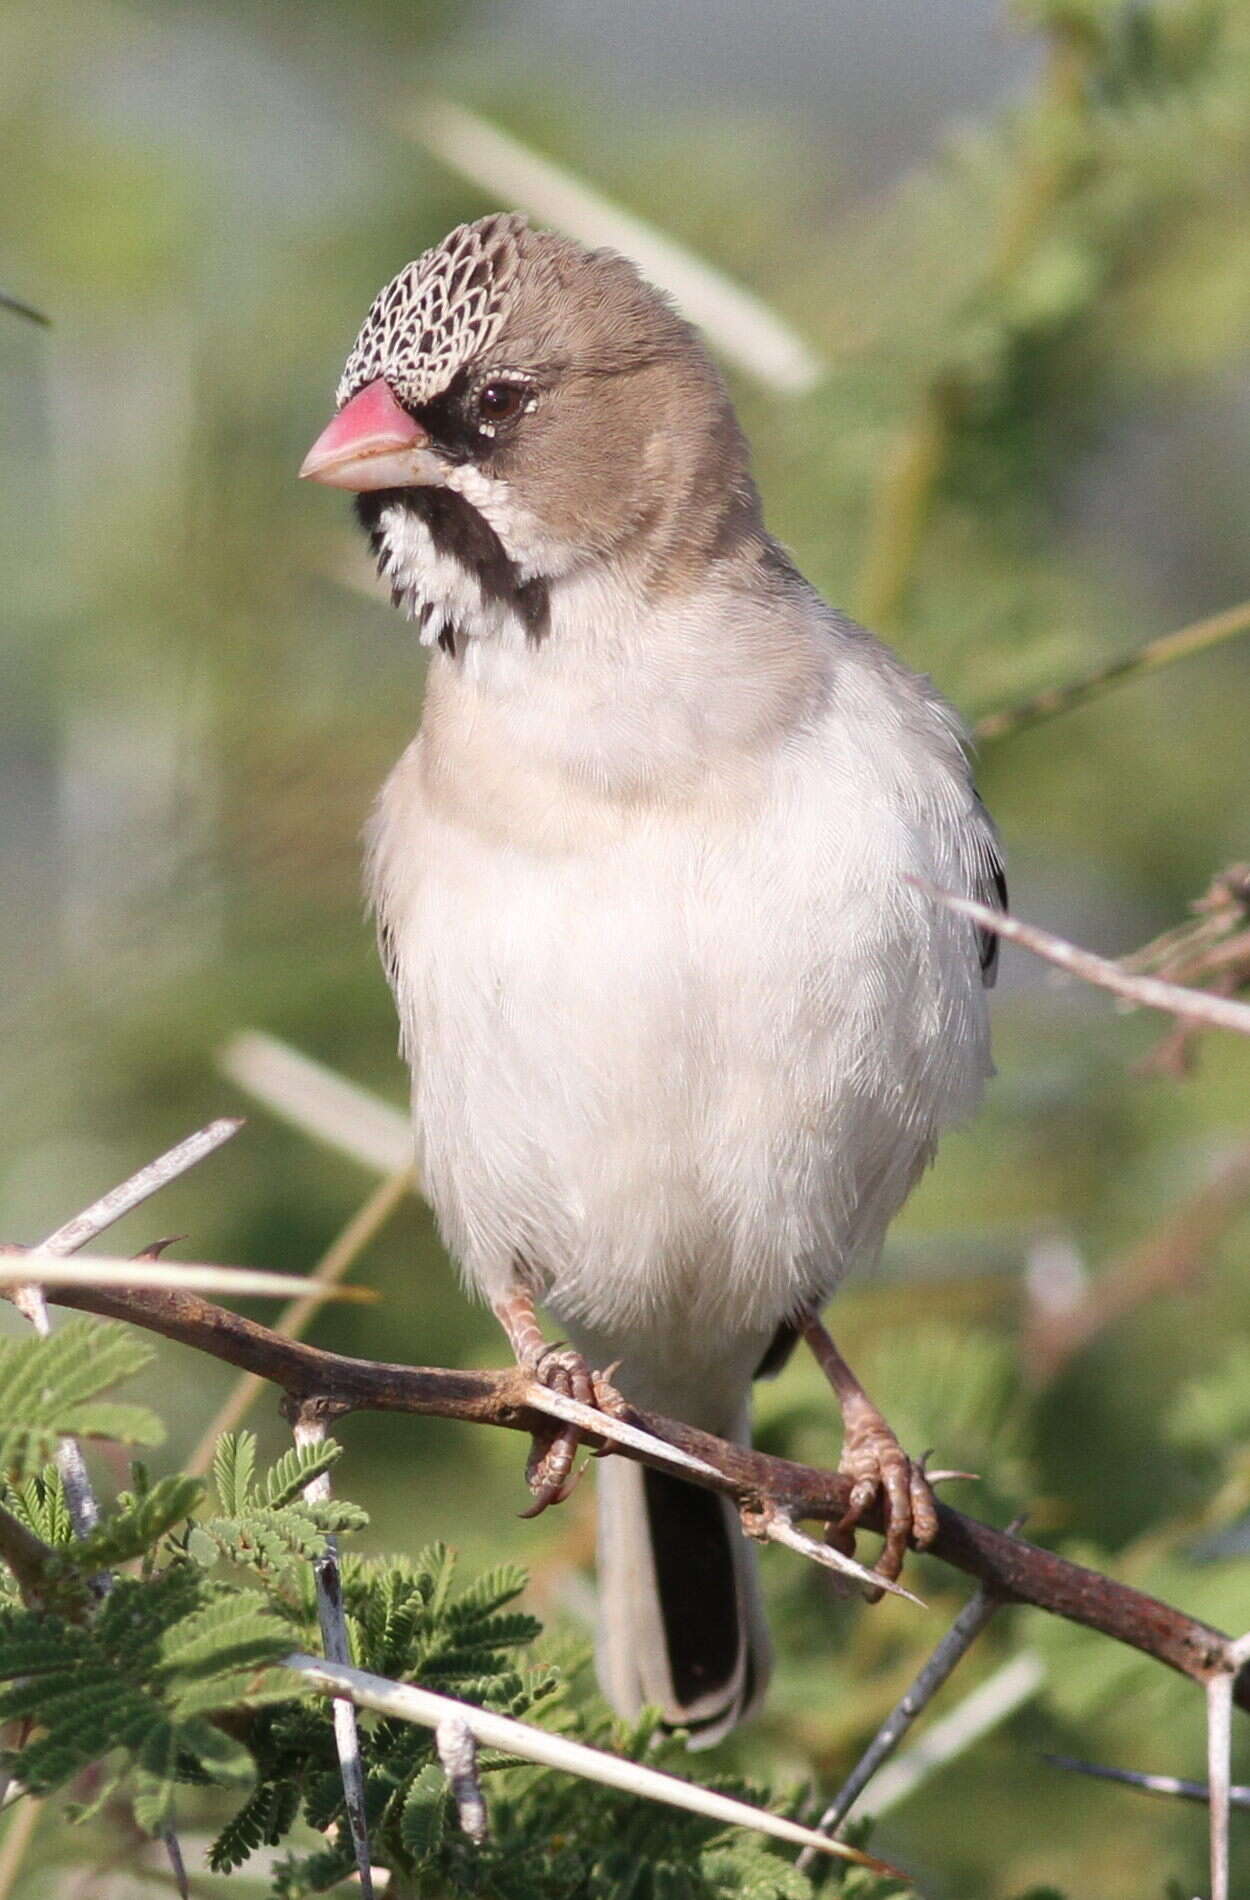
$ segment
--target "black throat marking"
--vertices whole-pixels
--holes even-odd
[[[439,554],[455,562],[480,588],[483,605],[500,604],[510,607],[520,621],[531,644],[539,645],[549,631],[550,593],[548,582],[539,576],[524,581],[496,532],[480,512],[456,491],[436,485],[358,493],[355,505],[382,577],[391,583],[392,600],[397,607],[406,604],[410,592],[393,573],[381,518],[384,511],[398,505],[421,518]],[[460,643],[460,630],[448,622],[437,639],[441,649],[453,657]],[[424,626],[437,602],[423,602],[417,612],[418,623]]]

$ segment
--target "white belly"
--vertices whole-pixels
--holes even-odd
[[[522,1265],[548,1306],[600,1359],[617,1338],[654,1368],[654,1395],[692,1353],[723,1357],[732,1343],[739,1380],[783,1318],[828,1295],[854,1260],[871,1254],[930,1153],[940,1124],[971,1109],[988,1068],[983,999],[967,928],[934,909],[901,874],[955,875],[897,819],[844,807],[833,825],[827,803],[780,784],[752,812],[717,821],[645,812],[579,851],[527,851],[429,813],[406,760],[389,788],[377,829],[383,914],[391,937],[423,1178],[450,1249],[473,1284],[494,1297]]]

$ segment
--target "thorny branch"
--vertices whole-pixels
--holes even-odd
[[[438,1416],[532,1433],[551,1412],[554,1396],[516,1366],[500,1372],[413,1367],[352,1358],[282,1338],[268,1328],[190,1294],[75,1287],[57,1290],[58,1303],[134,1324],[267,1379],[310,1415],[332,1420],[361,1409]],[[1031,1605],[1114,1638],[1203,1684],[1235,1667],[1232,1646],[1225,1633],[1146,1594],[940,1504],[939,1530],[928,1553],[975,1578],[1008,1603]],[[833,1522],[845,1515],[850,1479],[720,1440],[693,1427],[626,1405],[622,1419],[595,1414],[601,1436],[617,1441],[617,1452],[723,1493],[750,1512],[766,1504],[790,1518]],[[1239,1705],[1250,1710],[1250,1672],[1241,1669],[1233,1692]],[[865,1522],[879,1530],[880,1517],[868,1512]]]

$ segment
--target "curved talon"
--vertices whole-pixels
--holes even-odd
[[[898,1580],[909,1543],[924,1549],[937,1536],[938,1522],[936,1504],[923,1460],[910,1459],[880,1415],[858,1420],[846,1438],[839,1469],[854,1480],[848,1506],[841,1519],[828,1531],[826,1540],[845,1555],[854,1555],[856,1531],[866,1509],[881,1494],[885,1527],[883,1548],[873,1570],[891,1583]]]
[[[519,1514],[524,1518],[535,1517],[551,1506],[564,1501],[571,1493],[582,1473],[574,1468],[577,1451],[584,1441],[584,1434],[578,1426],[552,1419],[548,1428],[535,1432],[525,1475],[534,1497],[531,1506]],[[529,1370],[541,1385],[593,1408],[597,1405],[596,1378],[584,1357],[564,1342],[545,1345],[532,1359]]]

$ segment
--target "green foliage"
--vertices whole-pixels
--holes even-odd
[[[87,1766],[114,1756],[112,1782],[128,1782],[140,1825],[154,1832],[169,1823],[177,1781],[247,1782],[252,1772],[249,1752],[209,1718],[225,1709],[256,1708],[276,1693],[290,1694],[272,1667],[291,1645],[289,1629],[258,1592],[222,1592],[194,1565],[177,1561],[156,1577],[118,1579],[92,1621],[76,1624],[43,1611],[7,1608],[0,1618],[0,1720],[29,1722],[32,1731],[12,1749],[7,1765],[34,1794],[62,1787]]]
[[[147,1407],[101,1400],[99,1395],[149,1362],[153,1349],[132,1332],[103,1322],[76,1317],[45,1339],[34,1335],[0,1342],[0,1389],[4,1394],[4,1417],[0,1427],[0,1474],[14,1482],[32,1476],[52,1459],[59,1436],[70,1434],[82,1438],[111,1438],[127,1444],[159,1444],[164,1430]]]
[[[332,1467],[342,1448],[329,1439],[319,1446],[292,1448],[259,1481],[255,1476],[255,1437],[249,1433],[223,1435],[214,1458],[213,1481],[221,1511],[196,1526],[189,1549],[198,1560],[212,1563],[218,1556],[273,1576],[295,1562],[309,1563],[322,1553],[327,1536],[358,1531],[367,1521],[367,1514],[354,1505],[339,1501],[309,1502],[300,1495],[303,1488]]]

